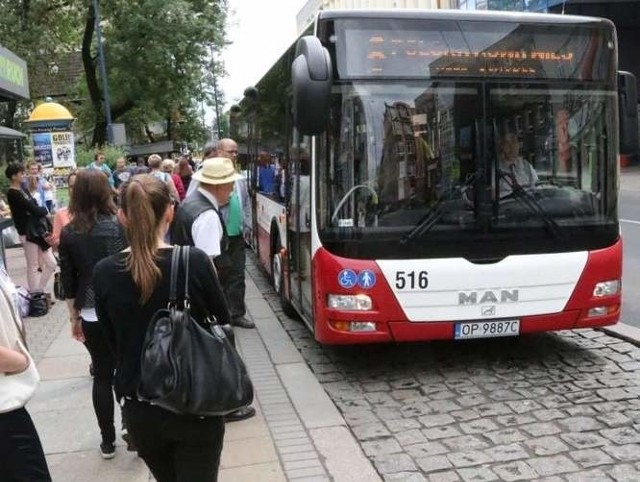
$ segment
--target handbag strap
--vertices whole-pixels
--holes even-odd
[[[189,264],[190,246],[184,246],[180,249],[182,249],[182,258],[184,266],[185,272],[185,279],[184,302],[184,306],[187,311],[190,307],[189,282]]]
[[[172,254],[170,277],[169,306],[177,307],[177,284],[179,264],[180,256],[182,248],[181,246],[174,246]]]

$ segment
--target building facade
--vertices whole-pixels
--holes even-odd
[[[404,8],[427,9],[450,9],[458,7],[458,0],[308,0],[296,16],[296,20],[298,33],[301,33],[308,25],[312,23],[317,12],[321,10],[334,9],[345,9]]]

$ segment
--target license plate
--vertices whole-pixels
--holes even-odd
[[[454,339],[465,339],[484,338],[495,337],[516,336],[520,334],[520,320],[498,320],[494,321],[468,322],[455,323]]]

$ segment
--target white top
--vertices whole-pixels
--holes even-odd
[[[218,214],[213,210],[207,210],[202,213],[195,219],[191,229],[191,233],[194,243],[197,248],[201,249],[208,255],[215,258],[221,254],[221,242],[223,235],[223,229]],[[214,196],[202,188],[198,187],[198,191],[206,197],[217,210],[219,208],[218,203]]]
[[[506,173],[512,175],[520,186],[524,188],[533,188],[539,179],[534,167],[527,161],[519,157],[515,160],[510,162],[501,163],[500,169]],[[513,190],[509,182],[505,179],[501,177],[499,185],[500,195],[501,198],[506,196],[512,194]]]

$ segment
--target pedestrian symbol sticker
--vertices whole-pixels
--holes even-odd
[[[359,273],[357,282],[360,287],[365,289],[369,289],[376,285],[376,277],[374,272],[370,270],[364,270]]]
[[[356,274],[353,270],[349,269],[343,269],[338,276],[338,282],[341,287],[346,288],[353,288],[357,282],[357,278]]]

